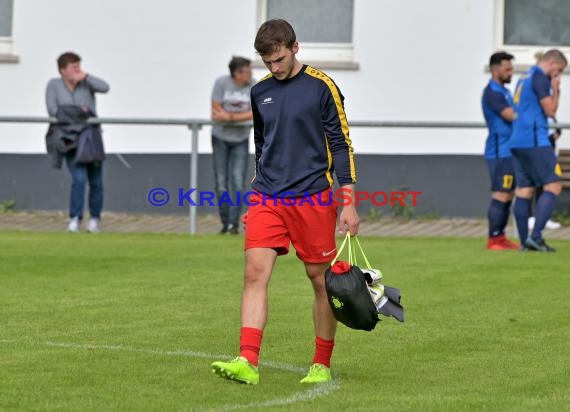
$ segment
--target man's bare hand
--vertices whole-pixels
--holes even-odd
[[[560,87],[561,80],[561,76],[562,75],[558,74],[554,76],[553,76],[551,80],[551,86],[553,90],[558,91]]]
[[[352,236],[354,236],[358,234],[360,220],[358,214],[354,205],[348,205],[343,207],[340,216],[340,223],[339,232],[342,234],[346,234],[347,230],[349,231]]]
[[[73,73],[72,77],[74,82],[77,83],[79,83],[85,80],[87,76],[87,73],[80,70],[78,71]]]
[[[214,121],[225,122],[230,121],[231,119],[231,114],[228,112],[220,108],[213,108],[212,113],[212,118]]]

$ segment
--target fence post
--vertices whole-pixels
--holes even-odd
[[[198,123],[195,122],[188,126],[191,130],[191,154],[190,159],[191,163],[190,172],[190,189],[195,189],[190,196],[195,205],[197,204],[198,198],[198,147],[199,131],[202,126]],[[193,235],[197,233],[197,223],[196,218],[197,206],[192,206],[192,203],[189,207],[189,226],[190,234]]]

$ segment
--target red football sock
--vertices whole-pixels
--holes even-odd
[[[240,356],[246,358],[249,362],[255,366],[257,366],[259,361],[259,355],[263,333],[261,329],[246,327],[242,327],[240,337]]]
[[[313,360],[313,364],[317,363],[322,364],[330,368],[330,362],[334,346],[334,340],[326,340],[321,338],[317,336],[315,340],[315,354]]]

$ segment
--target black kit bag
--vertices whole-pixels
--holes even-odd
[[[380,271],[372,268],[362,248],[358,239],[347,234],[335,258],[325,273],[325,284],[329,303],[336,319],[345,325],[353,329],[370,331],[374,329],[381,315],[394,317],[400,321],[404,322],[404,310],[400,303],[400,290],[381,284],[382,275]],[[358,267],[356,247],[358,247],[366,265],[365,270]],[[338,260],[346,245],[348,245],[348,262]]]
[[[74,160],[78,163],[95,163],[104,161],[106,157],[103,142],[101,130],[100,126],[90,126],[82,131],[78,138],[76,153]]]

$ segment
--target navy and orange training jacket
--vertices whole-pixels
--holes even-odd
[[[251,90],[251,97],[254,127],[255,157],[255,176],[252,182],[253,189],[270,196],[297,197],[320,192],[332,187],[334,172],[340,185],[356,183],[356,171],[348,125],[344,109],[344,98],[334,81],[317,69],[304,65],[301,71],[293,77],[282,81],[277,80],[270,74],[258,82]]]

